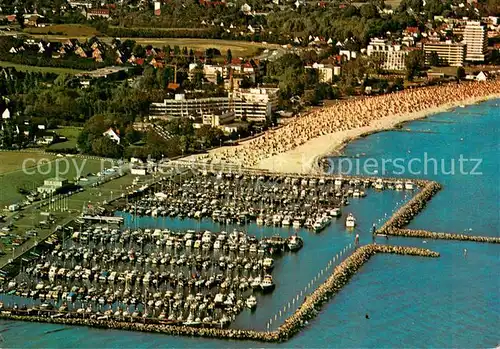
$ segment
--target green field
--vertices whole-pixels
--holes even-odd
[[[77,74],[83,71],[81,70],[71,69],[67,68],[45,67],[38,66],[34,66],[18,64],[4,61],[0,61],[0,67],[12,67],[19,71],[34,72],[48,73],[59,74]]]
[[[77,140],[82,128],[76,127],[61,127],[52,131],[56,132],[59,136],[63,136],[67,138],[67,141],[59,142],[51,145],[47,148],[53,150],[73,148],[76,148],[77,144]]]
[[[101,170],[101,160],[85,159],[77,157],[66,157],[62,158],[58,158],[49,162],[45,161],[40,163],[35,167],[28,168],[28,171],[18,170],[0,175],[0,208],[9,204],[18,202],[24,200],[24,195],[20,194],[18,189],[33,190],[43,184],[44,179],[52,178],[59,174],[59,177],[66,178],[70,181],[73,181],[79,172],[83,177],[89,173],[95,173]],[[36,163],[31,160],[30,164]],[[105,165],[109,165],[107,162]]]
[[[57,24],[44,27],[40,27],[28,28],[24,29],[25,33],[40,35],[50,35],[49,33],[56,35],[62,35],[70,37],[82,36],[86,36],[91,37],[99,34],[96,28],[89,26],[77,24]]]
[[[0,175],[2,175],[9,172],[22,170],[23,161],[29,159],[33,159],[36,163],[41,159],[45,159],[54,160],[55,156],[38,152],[26,152],[11,151],[7,152],[0,152]],[[3,180],[0,184],[0,189],[3,189]],[[34,162],[32,160],[28,165],[33,166]]]

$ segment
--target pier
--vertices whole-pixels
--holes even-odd
[[[121,224],[123,221],[123,217],[111,216],[91,216],[85,215],[80,218],[86,221],[90,221],[101,222],[112,224]]]

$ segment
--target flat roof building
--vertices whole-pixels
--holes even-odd
[[[466,47],[464,43],[453,43],[450,41],[446,42],[430,42],[424,44],[424,52],[425,56],[426,64],[429,64],[429,58],[432,52],[435,52],[438,56],[440,61],[445,64],[452,66],[463,66],[464,61],[465,57]]]
[[[377,38],[373,38],[367,48],[367,56],[378,56],[382,58],[382,69],[390,71],[400,71],[405,70],[406,66],[405,65],[406,56],[408,55],[408,51],[402,49],[401,45],[397,45],[389,44],[386,40]]]
[[[162,102],[156,103],[152,103],[150,107],[150,119],[201,116],[212,113],[219,114],[222,112],[234,111],[235,118],[257,121],[263,121],[270,117],[277,105],[278,99],[278,88],[252,88],[250,89],[240,89],[234,90],[232,96],[230,93],[224,97],[215,97],[187,99],[184,94],[176,94],[174,99],[166,99]]]
[[[58,192],[66,186],[68,185],[68,180],[64,178],[52,178],[44,180],[44,185],[37,188],[37,192],[44,194],[53,194]]]
[[[487,52],[487,44],[488,40],[486,27],[482,25],[479,21],[469,21],[465,27],[463,37],[466,44],[466,55],[465,57],[466,61],[479,62],[484,62],[486,58]]]

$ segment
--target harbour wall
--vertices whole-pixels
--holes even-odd
[[[449,240],[468,241],[486,243],[500,243],[500,237],[486,236],[481,236],[428,231],[424,230],[403,229],[408,223],[424,209],[427,203],[442,187],[438,182],[428,181],[419,193],[414,196],[407,204],[402,207],[395,213],[391,217],[376,233],[394,236]]]
[[[357,248],[352,254],[337,266],[329,277],[305,299],[301,306],[275,331],[262,331],[216,328],[203,328],[157,323],[144,323],[119,321],[104,319],[103,320],[73,317],[77,314],[64,314],[59,317],[51,317],[49,312],[38,311],[40,315],[33,316],[24,311],[13,310],[0,312],[0,318],[19,321],[40,322],[68,325],[78,325],[109,329],[126,330],[198,337],[203,337],[223,339],[248,340],[268,342],[280,342],[288,340],[300,331],[317,313],[320,307],[338,292],[347,284],[352,276],[374,255],[378,253],[384,253],[428,257],[439,257],[439,253],[426,249],[411,247],[380,245],[371,244]]]

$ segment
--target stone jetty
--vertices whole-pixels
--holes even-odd
[[[342,289],[347,284],[350,279],[361,267],[365,263],[374,255],[378,253],[384,253],[428,257],[439,257],[439,253],[430,250],[413,247],[394,246],[370,244],[360,247],[339,265],[334,270],[331,276],[310,295],[305,299],[303,304],[278,328],[278,332],[280,341],[289,339],[301,329],[309,319],[315,317],[321,306]]]
[[[119,321],[108,319],[89,319],[79,317],[71,313],[60,313],[58,317],[48,312],[39,311],[37,315],[29,315],[27,311],[11,309],[6,309],[0,312],[0,318],[21,321],[54,323],[58,324],[87,326],[110,329],[129,330],[187,336],[260,341],[269,342],[281,342],[289,339],[303,328],[307,321],[315,316],[319,308],[340,290],[361,267],[372,256],[378,253],[386,253],[415,256],[430,257],[439,257],[439,253],[426,249],[411,247],[380,245],[371,244],[360,247],[335,268],[332,274],[311,294],[306,298],[301,306],[275,331],[260,331],[205,327],[193,327],[182,325],[174,325],[160,322],[154,323],[148,323]]]
[[[407,204],[402,207],[380,228],[378,233],[387,234],[396,229],[404,227],[406,225],[423,210],[427,203],[442,187],[439,183],[432,181],[428,181],[420,192],[411,199]]]
[[[420,192],[416,195],[405,205],[398,210],[376,233],[394,236],[433,239],[453,240],[479,242],[486,243],[500,243],[500,237],[488,236],[480,236],[439,232],[434,232],[422,230],[403,229],[408,223],[424,209],[427,203],[442,187],[439,183],[432,181],[427,181]]]
[[[408,237],[421,238],[432,239],[453,240],[466,241],[486,243],[500,243],[500,237],[492,236],[482,236],[462,234],[457,234],[441,232],[434,232],[422,230],[402,229],[394,229],[396,230],[391,230],[389,234],[393,236]]]

